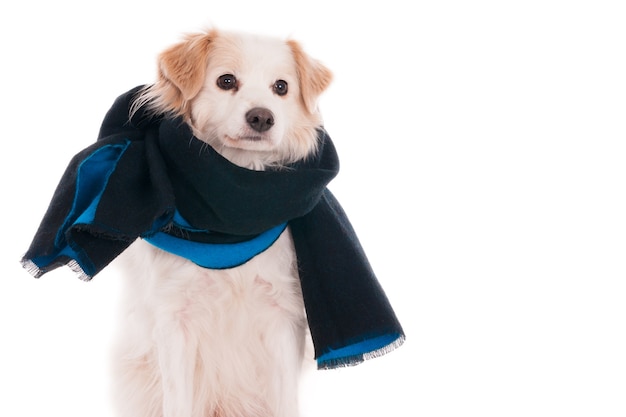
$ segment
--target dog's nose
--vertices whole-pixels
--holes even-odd
[[[274,117],[273,113],[269,109],[257,107],[250,110],[246,113],[246,120],[249,126],[253,129],[258,132],[263,132],[269,130],[273,126],[274,122]]]

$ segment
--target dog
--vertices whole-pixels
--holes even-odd
[[[307,325],[292,239],[288,227],[270,248],[244,264],[230,269],[213,270],[200,267],[185,259],[163,251],[142,240],[135,242],[120,258],[119,263],[127,277],[121,332],[114,356],[114,394],[119,417],[295,417],[299,416],[298,387],[307,337]],[[317,147],[317,129],[323,124],[316,102],[331,82],[332,74],[324,65],[309,56],[296,41],[212,29],[205,32],[188,35],[179,43],[161,53],[158,59],[158,76],[155,83],[143,89],[134,102],[134,110],[145,105],[155,113],[182,117],[197,137],[234,164],[252,170],[282,167],[315,154]]]

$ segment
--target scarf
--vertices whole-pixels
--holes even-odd
[[[67,265],[85,280],[90,280],[138,238],[142,238],[156,246],[208,268],[231,268],[244,263],[269,247],[289,225],[293,237],[300,280],[308,322],[315,348],[315,357],[320,369],[357,364],[368,358],[381,355],[402,344],[404,340],[403,330],[370,265],[346,214],[326,186],[338,173],[339,161],[331,139],[323,129],[318,130],[319,150],[314,156],[284,168],[255,171],[240,167],[230,162],[204,142],[196,138],[181,118],[151,115],[142,108],[129,119],[131,103],[141,86],[120,95],[104,118],[97,141],[74,156],[63,175],[31,244],[22,261],[23,266],[37,278],[61,265]]]

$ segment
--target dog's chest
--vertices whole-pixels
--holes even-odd
[[[297,269],[297,262],[290,232],[288,227],[269,248],[244,264],[233,268],[216,270],[201,267],[184,258],[165,252],[144,241],[139,241],[132,245],[124,256],[124,268],[128,274],[128,297],[136,307],[137,300],[142,300],[146,310],[156,314],[160,311],[167,310],[196,319],[217,314],[223,314],[229,310],[238,315],[243,311],[252,316],[266,310],[280,310],[284,313],[299,316],[304,309]]]

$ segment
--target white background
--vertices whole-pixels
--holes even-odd
[[[35,281],[17,264],[35,231],[57,183],[71,156],[95,140],[102,117],[116,96],[134,86],[153,81],[156,53],[178,40],[181,34],[211,25],[294,38],[335,72],[334,83],[321,102],[327,129],[338,147],[343,169],[331,187],[347,211],[408,335],[404,346],[390,355],[347,370],[311,372],[303,393],[304,416],[626,416],[626,14],[617,1],[325,1],[120,1],[84,2],[36,0],[4,3],[0,11],[2,172],[2,248],[0,256],[0,416],[22,417],[49,416],[112,416],[108,401],[108,354],[114,327],[119,282],[114,270],[107,270],[90,283],[79,282],[67,268]]]

